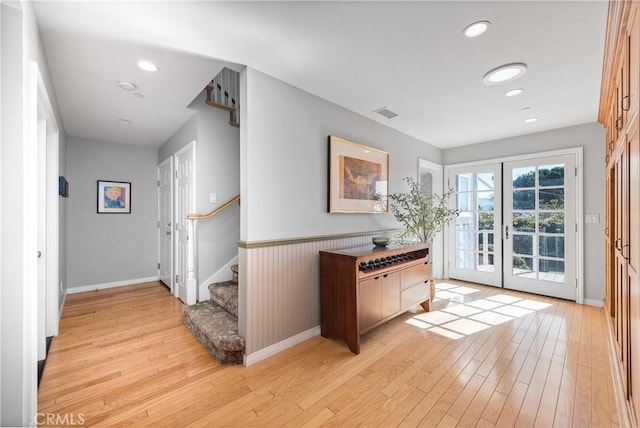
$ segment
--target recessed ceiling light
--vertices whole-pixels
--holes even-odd
[[[513,89],[506,92],[505,93],[504,95],[508,97],[511,97],[516,96],[522,93],[524,90],[520,88],[516,89]]]
[[[489,21],[479,21],[473,23],[466,27],[463,31],[463,35],[469,38],[473,38],[481,35],[486,32],[489,28],[491,24]]]
[[[488,72],[484,75],[483,80],[485,84],[492,85],[501,84],[515,79],[521,76],[525,73],[527,69],[527,65],[523,63],[511,63],[493,69]]]
[[[131,91],[135,90],[138,87],[134,83],[125,81],[119,81],[117,82],[119,87],[124,90]]]
[[[130,120],[122,118],[118,119],[119,122],[126,125],[131,125],[133,122]]]
[[[137,93],[133,93],[133,96],[137,98],[144,98],[144,94],[143,94],[139,92],[135,92]]]
[[[142,60],[137,62],[138,67],[142,69],[143,70],[153,72],[157,71],[157,66],[149,61],[145,60]]]
[[[538,118],[536,117],[531,117],[533,118],[528,118],[524,120],[524,123],[532,123],[538,121]]]

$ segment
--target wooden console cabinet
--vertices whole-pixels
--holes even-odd
[[[353,353],[360,354],[360,334],[370,330],[407,310],[411,306],[421,304],[425,310],[429,310],[430,297],[429,286],[430,272],[428,243],[415,245],[391,245],[379,248],[371,246],[335,251],[320,251],[321,330],[322,337],[338,337],[343,339]]]

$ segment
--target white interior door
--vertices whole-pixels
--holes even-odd
[[[449,227],[449,258],[448,267],[449,277],[488,285],[502,286],[502,278],[501,264],[502,256],[501,227],[502,222],[501,201],[501,163],[449,170],[448,185],[455,189],[455,198],[452,202],[460,212],[454,223]]]
[[[175,190],[176,194],[175,215],[175,246],[176,250],[175,281],[178,296],[183,302],[187,303],[187,294],[188,296],[187,283],[188,251],[189,239],[187,219],[188,214],[195,212],[195,141],[192,141],[175,154]]]
[[[174,228],[173,213],[173,184],[174,178],[173,155],[160,164],[157,171],[158,187],[158,277],[174,294],[174,277],[173,270],[174,266],[173,255],[173,232]]]
[[[39,109],[37,129],[38,159],[37,179],[38,191],[37,195],[38,213],[37,233],[38,237],[38,249],[37,253],[38,263],[37,275],[38,287],[38,361],[46,359],[46,345],[47,297],[47,260],[48,254],[46,250],[47,246],[47,198],[46,131],[46,122],[41,115],[41,109]]]
[[[37,337],[38,347],[38,361],[46,358],[46,338],[57,335],[58,331],[60,302],[59,273],[59,212],[61,199],[59,195],[58,181],[59,177],[59,133],[51,105],[38,69],[34,63],[34,76],[37,82],[34,82],[37,87],[37,149],[38,163],[37,167],[38,205],[38,273],[38,333]]]
[[[574,155],[565,155],[504,163],[504,284],[506,288],[572,300],[576,300],[577,277],[576,270],[576,242],[577,234],[576,201],[577,177],[576,160]]]

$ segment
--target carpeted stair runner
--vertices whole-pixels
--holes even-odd
[[[208,285],[212,299],[184,307],[184,322],[194,334],[220,363],[229,365],[242,364],[245,348],[244,339],[238,335],[237,307],[238,299],[237,265],[232,266],[233,280]]]

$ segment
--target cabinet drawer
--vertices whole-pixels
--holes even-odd
[[[424,281],[429,279],[430,269],[428,264],[421,264],[406,269],[401,271],[401,288],[404,289],[413,285],[424,282]]]
[[[401,308],[404,309],[408,307],[422,302],[430,298],[429,293],[429,285],[427,281],[415,285],[411,287],[405,289],[401,291]]]

